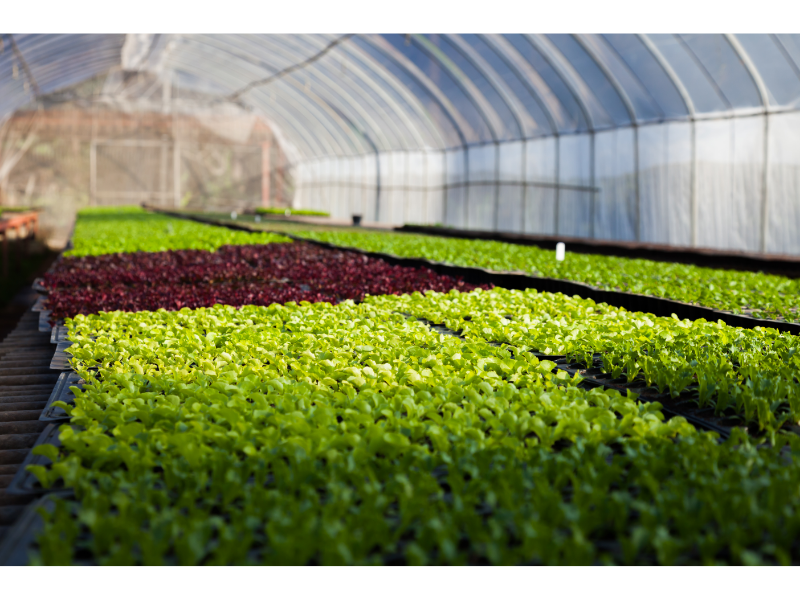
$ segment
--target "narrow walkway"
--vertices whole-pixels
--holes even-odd
[[[50,342],[50,334],[38,332],[38,314],[27,309],[16,326],[0,344],[0,540],[34,496],[9,496],[4,492],[46,424],[37,420],[52,391],[59,374],[49,369],[55,348]]]

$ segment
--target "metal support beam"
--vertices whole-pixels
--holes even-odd
[[[769,98],[767,88],[757,69],[746,51],[735,36],[731,34],[725,34],[726,39],[739,57],[753,80],[760,96],[764,111],[763,150],[763,165],[760,214],[761,221],[759,249],[762,253],[766,253],[767,249],[768,227],[768,205],[769,157]]]
[[[675,87],[682,99],[686,107],[690,122],[691,130],[690,188],[691,247],[697,247],[697,240],[698,207],[697,196],[697,166],[696,113],[693,101],[687,89],[670,64],[647,35],[638,35],[641,41],[662,68]]]
[[[270,186],[271,166],[270,164],[271,140],[263,141],[261,148],[262,165],[261,188],[261,206],[266,208],[270,206]]]

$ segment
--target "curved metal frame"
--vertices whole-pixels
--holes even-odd
[[[296,85],[292,85],[289,80],[282,80],[276,84],[285,87],[285,91],[289,96],[289,103],[285,98],[283,93],[274,103],[266,103],[266,111],[263,105],[259,106],[251,100],[266,94],[266,90],[259,89],[252,91],[250,105],[269,115],[271,111],[277,106],[283,105],[284,113],[291,114],[299,110],[307,115],[314,115],[311,119],[306,119],[302,122],[318,122],[330,138],[341,151],[334,154],[351,153],[358,148],[358,143],[349,133],[349,128],[345,126],[336,118],[326,118],[321,116],[326,112],[325,107],[311,101],[302,91],[298,91]],[[226,71],[231,70],[231,64],[225,64]],[[344,141],[349,139],[350,149]],[[199,43],[205,43],[205,39],[201,38]],[[245,100],[240,100],[240,104],[246,104]]]
[[[345,106],[359,107],[355,114],[366,120],[372,131],[378,135],[384,136],[384,132],[391,132],[397,130],[394,119],[387,115],[384,110],[375,103],[373,98],[351,93],[334,79],[330,77],[320,63],[308,67],[307,72],[309,77],[318,77],[323,86],[327,86],[339,95]],[[395,115],[407,124],[410,120],[404,117],[403,111],[398,109]],[[387,148],[391,148],[394,144],[384,137],[381,144]],[[374,119],[373,115],[382,115],[381,125]],[[402,134],[396,133],[396,140],[403,140]],[[357,74],[360,70],[353,69]],[[339,50],[343,49],[340,44]]]
[[[647,35],[640,34],[639,38],[672,81],[679,93],[686,107],[690,123],[691,146],[690,173],[690,210],[691,246],[697,246],[697,222],[698,218],[697,193],[697,163],[696,140],[696,113],[693,101],[688,91],[670,64]]]
[[[579,75],[570,67],[566,68],[564,64],[566,60],[551,43],[540,36],[526,35],[528,40],[544,59],[559,76],[565,85],[569,89],[581,110],[585,120],[590,138],[590,187],[594,189],[596,185],[594,178],[595,150],[595,123],[584,97],[579,89],[580,85],[576,80],[581,81]],[[560,146],[559,150],[557,181],[559,185],[556,189],[555,223],[554,232],[558,234],[561,180],[560,173]],[[594,197],[590,203],[594,206]]]
[[[759,93],[764,109],[763,153],[762,196],[760,215],[761,219],[760,241],[759,245],[761,252],[766,252],[766,248],[768,228],[768,196],[769,166],[769,96],[766,86],[751,59],[736,37],[730,34],[725,34],[726,39],[741,60],[754,83]]]
[[[550,108],[541,96],[540,90],[531,83],[538,80],[539,85],[549,88],[522,57],[518,56],[518,52],[503,40],[502,36],[492,35],[490,36],[481,36],[487,44],[509,68],[538,104],[543,113],[548,120],[552,134],[555,139],[556,153],[556,180],[558,176],[558,159],[560,135],[558,126]],[[527,167],[527,139],[523,144],[521,181],[526,183],[522,186],[521,229],[524,234],[527,219],[527,191],[528,187],[526,175]],[[533,73],[523,72],[525,68]]]
[[[639,121],[634,107],[627,94],[617,79],[597,55],[594,50],[584,39],[582,35],[573,35],[577,42],[597,65],[620,97],[628,113],[634,133],[634,173],[636,210],[635,219],[635,240],[640,241],[640,211],[639,172],[639,133],[638,129]],[[591,221],[591,237],[596,238],[594,228],[596,217],[596,197],[593,193]],[[592,185],[595,185],[594,165],[593,164]]]

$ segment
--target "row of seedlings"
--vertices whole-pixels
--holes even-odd
[[[307,239],[331,243],[341,247],[349,247],[407,258],[419,258],[461,267],[477,267],[494,271],[524,273],[540,279],[540,285],[546,285],[549,279],[583,284],[581,293],[614,292],[668,299],[685,305],[712,309],[719,314],[712,319],[721,318],[744,325],[747,321],[734,318],[740,316],[767,321],[766,325],[777,327],[796,324],[785,329],[796,333],[800,332],[800,307],[796,299],[800,296],[800,280],[778,275],[702,267],[686,264],[567,252],[564,260],[554,260],[554,252],[540,248],[496,241],[462,239],[406,233],[303,228],[297,225],[278,225],[272,223],[258,227],[284,231]],[[617,302],[624,301],[625,296],[618,296]],[[683,307],[688,317],[692,310]]]

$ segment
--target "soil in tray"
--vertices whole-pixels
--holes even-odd
[[[247,304],[264,305],[293,301],[326,302],[336,303],[346,299],[362,300],[365,295],[394,294],[430,290],[445,292],[450,290],[469,291],[477,287],[454,277],[438,274],[429,269],[389,265],[386,261],[350,252],[325,249],[311,244],[299,243],[222,247],[216,252],[188,250],[151,253],[137,253],[63,259],[54,270],[45,276],[45,285],[51,291],[46,307],[52,311],[51,320],[101,311],[122,310],[131,311],[207,307],[218,303],[239,306]]]

